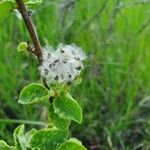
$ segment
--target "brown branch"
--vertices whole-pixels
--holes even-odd
[[[21,14],[27,29],[29,33],[33,43],[34,47],[33,49],[29,44],[28,42],[28,51],[32,53],[37,56],[39,63],[40,65],[42,62],[42,51],[41,46],[39,41],[38,36],[35,29],[31,19],[25,6],[23,1],[21,0],[15,0],[18,6],[18,9],[20,13]],[[46,88],[49,89],[49,86],[48,86],[45,78],[42,78],[43,83]]]
[[[20,13],[21,14],[25,24],[29,33],[31,38],[34,45],[35,50],[34,53],[37,57],[40,64],[42,61],[42,51],[41,46],[39,41],[38,36],[35,29],[31,19],[29,15],[28,16],[28,12],[25,6],[23,1],[21,0],[15,0],[18,6],[18,9]]]

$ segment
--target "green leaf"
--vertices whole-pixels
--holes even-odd
[[[43,85],[35,83],[33,83],[29,85],[24,88],[21,92],[19,98],[19,103],[23,104],[27,104],[36,103],[42,101],[46,99],[48,99],[49,93],[49,92]]]
[[[50,105],[49,112],[50,121],[53,123],[56,128],[65,130],[66,129],[69,127],[70,122],[67,120],[59,117],[58,114],[54,113],[53,105]]]
[[[58,149],[59,150],[86,150],[86,149],[82,144],[81,142],[74,138],[72,138],[68,140],[63,143]]]
[[[62,130],[54,129],[44,129],[39,131],[35,134],[34,134],[31,140],[30,144],[31,148],[38,148],[42,150],[56,150],[60,144],[61,145],[64,142],[67,136],[67,132]]]
[[[37,131],[36,129],[31,129],[31,130],[27,132],[24,136],[24,144],[27,145],[25,146],[29,148],[30,146],[30,142],[34,134],[38,132]]]
[[[19,43],[19,44],[17,48],[17,51],[20,52],[26,52],[27,50],[28,45],[27,44],[26,42],[23,42]]]
[[[0,150],[14,150],[16,149],[12,146],[9,146],[7,143],[1,140],[0,141]]]
[[[16,150],[27,150],[27,146],[29,149],[29,145],[31,140],[33,136],[37,131],[36,129],[32,129],[29,131],[24,135],[25,126],[23,125],[18,126],[15,130],[13,135],[14,139],[15,145]]]
[[[3,0],[1,1],[0,2],[0,23],[15,9],[15,3],[13,1],[9,0]]]
[[[54,108],[54,112],[58,114],[60,118],[68,119],[69,120],[73,120],[79,123],[83,122],[82,121],[82,110],[80,106],[78,104],[69,94],[70,93],[63,93],[55,99],[53,104]]]
[[[42,3],[42,0],[24,0],[25,4],[28,5],[38,5]]]
[[[18,150],[25,150],[25,146],[24,146],[23,142],[22,138],[23,139],[22,137],[24,136],[24,132],[25,126],[23,125],[21,125],[17,127],[14,131],[13,138],[14,136],[15,148]]]

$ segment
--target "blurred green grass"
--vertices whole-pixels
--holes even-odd
[[[73,94],[83,108],[84,114],[84,121],[82,125],[72,124],[71,129],[72,136],[79,138],[90,150],[105,149],[123,150],[138,149],[149,149],[150,145],[150,105],[147,104],[147,108],[139,106],[139,102],[146,97],[150,95],[150,29],[149,25],[150,23],[150,3],[140,3],[140,1],[130,0],[78,0],[74,1],[52,0],[45,0],[42,5],[36,8],[33,17],[41,42],[43,46],[48,43],[54,46],[61,42],[69,44],[74,43],[83,48],[89,55],[83,74],[83,81],[81,85],[73,89]],[[34,106],[23,106],[17,103],[18,95],[19,91],[27,84],[33,82],[40,81],[37,72],[37,61],[31,56],[17,53],[16,48],[18,43],[22,41],[27,41],[29,37],[23,24],[22,21],[17,20],[15,16],[9,16],[0,26],[0,107],[0,118],[7,118],[35,120],[44,119],[40,114],[44,108],[38,105]],[[12,133],[17,124],[11,124],[0,122],[0,137],[12,143]],[[28,125],[27,127],[32,127]]]

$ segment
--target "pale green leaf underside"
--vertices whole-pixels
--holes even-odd
[[[74,138],[72,138],[68,140],[63,143],[58,149],[59,150],[86,150],[86,149],[82,144],[81,142]]]
[[[68,128],[70,123],[68,120],[64,119],[59,117],[58,114],[54,113],[53,105],[50,105],[49,112],[49,116],[50,120],[53,124],[53,125],[59,129],[63,129],[63,130]]]
[[[63,93],[55,99],[53,104],[54,108],[54,112],[57,113],[60,117],[61,118],[67,119],[69,120],[73,120],[79,123],[83,122],[82,121],[82,110],[81,108],[75,100],[67,93]]]
[[[15,148],[18,150],[22,150],[23,149],[24,150],[25,148],[23,143],[22,145],[22,137],[24,136],[24,132],[25,126],[23,125],[21,125],[17,127],[14,131],[13,135],[15,144]]]
[[[30,5],[37,5],[42,3],[42,0],[24,0],[25,4]]]
[[[10,0],[2,0],[4,1],[0,1],[0,24],[11,12],[15,9],[15,5],[14,2],[13,2]]]
[[[67,132],[62,130],[54,129],[44,129],[39,131],[35,134],[34,134],[31,140],[30,145],[33,148],[39,149],[38,148],[42,150],[55,150],[64,142],[67,137]]]
[[[24,88],[21,92],[19,98],[19,103],[24,104],[28,104],[35,103],[39,102],[48,98],[49,91],[48,93],[48,91],[43,85],[39,84],[33,83],[29,85]]]

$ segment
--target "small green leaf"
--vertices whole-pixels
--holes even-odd
[[[56,128],[65,130],[66,129],[69,127],[70,122],[67,120],[59,117],[58,114],[54,113],[53,105],[50,105],[49,112],[50,121],[53,123]]]
[[[9,146],[7,143],[1,140],[0,141],[0,150],[14,150],[16,149],[12,146]]]
[[[60,145],[64,142],[67,136],[67,132],[62,130],[54,129],[44,129],[39,131],[35,134],[34,134],[31,140],[30,144],[31,148],[36,148],[36,149],[38,148],[42,150],[56,150],[59,146]]]
[[[15,9],[15,3],[13,1],[9,0],[3,0],[1,1],[0,2],[0,23]]]
[[[82,121],[82,110],[80,106],[78,104],[69,94],[70,93],[63,93],[55,99],[53,104],[54,108],[54,112],[58,114],[60,118],[68,119],[69,120],[73,120],[79,123],[83,122]]]
[[[18,126],[15,130],[13,135],[14,139],[15,145],[16,150],[27,150],[27,146],[29,149],[29,144],[31,140],[31,139],[33,136],[37,131],[36,129],[32,129],[29,131],[24,135],[25,126],[23,125]]]
[[[20,52],[26,52],[27,50],[28,45],[27,44],[26,42],[23,42],[19,43],[19,44],[17,48],[17,51]]]
[[[59,150],[87,150],[82,144],[81,142],[74,138],[72,138],[68,140],[63,143],[58,149]]]
[[[18,150],[24,150],[25,148],[24,143],[23,145],[22,141],[23,143],[22,138],[24,136],[24,132],[25,126],[23,125],[21,125],[17,127],[14,131],[13,138],[14,136],[15,148]]]
[[[42,101],[46,99],[48,99],[49,93],[49,92],[43,85],[35,83],[33,83],[29,85],[24,88],[21,92],[19,98],[19,103],[23,104],[27,104],[36,103]]]
[[[22,21],[23,20],[22,16],[18,10],[16,8],[14,11],[15,16],[20,20]],[[18,48],[16,49],[19,50]],[[19,52],[21,51],[17,51]]]
[[[31,129],[31,130],[27,132],[24,136],[24,144],[27,145],[25,146],[29,148],[30,144],[30,142],[34,134],[38,132],[37,131],[36,129]]]

